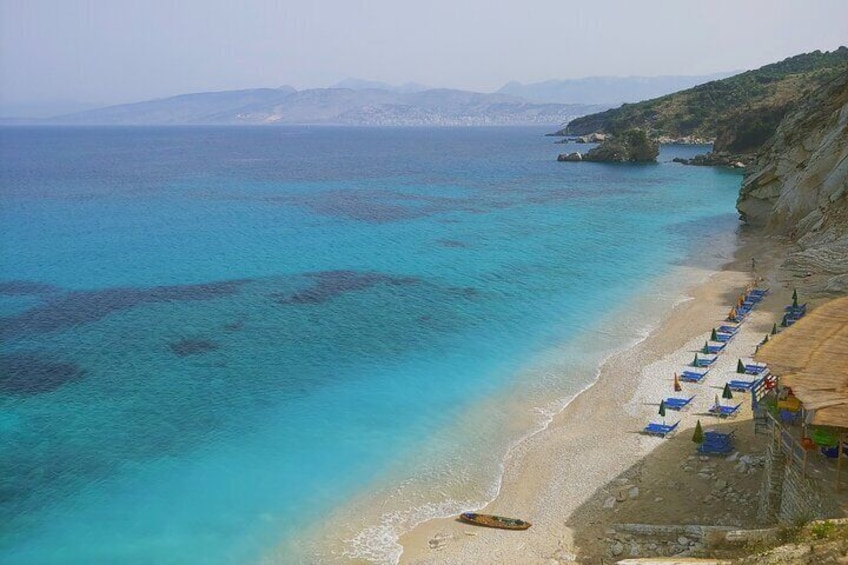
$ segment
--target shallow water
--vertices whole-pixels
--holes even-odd
[[[498,473],[475,475],[466,469],[496,468],[510,445],[544,419],[518,410],[515,421],[495,418],[481,429],[453,425],[508,391],[527,391],[521,399],[545,410],[591,383],[598,360],[633,336],[626,331],[597,334],[600,323],[678,264],[715,260],[705,242],[733,229],[739,176],[731,172],[671,164],[672,156],[693,154],[706,148],[666,148],[654,167],[556,163],[557,148],[539,129],[151,128],[9,128],[1,130],[0,359],[0,493],[0,554],[5,562],[230,563],[303,552],[301,531],[354,498],[386,489],[398,508],[426,508],[437,514],[462,495],[470,505],[491,495]],[[373,538],[349,547],[376,546],[363,554],[384,556],[387,542]],[[444,493],[415,490],[437,478]]]

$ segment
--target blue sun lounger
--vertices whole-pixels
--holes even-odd
[[[681,381],[698,383],[704,378],[708,371],[701,372],[689,370],[684,370],[680,373],[679,378]]]
[[[763,289],[753,289],[748,292],[748,295],[757,297],[761,299],[767,294],[768,294],[769,290],[770,289],[767,288]]]
[[[712,414],[721,418],[726,418],[736,416],[739,408],[741,407],[742,403],[740,403],[734,406],[717,405],[710,408],[709,411]]]
[[[716,355],[701,355],[699,358],[696,353],[696,359],[693,359],[692,367],[708,367],[716,361],[717,357]]]
[[[715,341],[726,344],[728,342],[735,336],[735,333],[726,333],[718,331],[715,333],[716,337]]]
[[[749,392],[757,384],[758,380],[751,381],[737,380],[732,380],[727,383],[729,387],[732,391],[741,392]]]
[[[733,434],[736,432],[725,433],[713,431],[706,431],[704,434],[704,442],[700,444],[697,450],[699,454],[714,455],[726,454],[730,452],[734,449],[733,442]]]
[[[764,372],[768,367],[764,364],[745,364],[745,373],[752,375],[758,375]]]
[[[668,425],[655,423],[650,423],[643,429],[643,433],[651,435],[658,435],[664,437],[675,430],[679,424],[679,421],[672,425]]]
[[[669,409],[678,411],[684,408],[691,403],[691,402],[695,397],[694,395],[690,397],[685,399],[672,397],[666,398],[664,402],[665,407]]]
[[[705,346],[706,351],[701,350],[703,353],[710,354],[717,354],[723,351],[727,344],[719,341],[717,342],[708,342]]]
[[[745,301],[749,301],[753,302],[758,303],[764,298],[764,294],[756,292],[755,290],[748,292],[745,296]]]
[[[720,325],[717,329],[718,332],[734,335],[740,330],[739,326],[724,325]]]

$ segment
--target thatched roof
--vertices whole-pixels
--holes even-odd
[[[756,356],[757,360],[767,363],[771,372],[779,376],[782,384],[789,386],[812,416],[809,423],[844,428],[848,429],[848,297],[833,300],[816,308],[790,327],[770,339],[768,343],[762,346]]]

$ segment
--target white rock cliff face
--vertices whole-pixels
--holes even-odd
[[[766,234],[786,236],[797,245],[785,264],[789,269],[808,276],[821,275],[816,291],[827,293],[842,293],[848,290],[848,71],[814,95],[796,111],[788,115],[781,123],[776,133],[763,148],[750,172],[746,175],[736,207],[747,224],[762,228]]]

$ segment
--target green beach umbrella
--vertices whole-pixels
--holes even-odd
[[[698,365],[698,357],[696,352],[693,363],[693,366],[697,367]]]
[[[772,335],[776,335],[778,332],[778,330],[777,323],[774,323],[773,326],[771,333]]]
[[[658,414],[664,418],[666,415],[666,409],[664,400],[662,400],[659,406]]]
[[[788,318],[786,314],[785,313],[782,319],[781,326],[782,327],[788,327]]]
[[[761,345],[768,343],[769,339],[769,334],[766,334],[764,337],[764,338],[761,343]]]
[[[745,366],[741,360],[742,359],[739,359],[737,365],[736,372],[740,374],[744,374],[746,371]]]
[[[698,444],[702,444],[704,441],[704,435],[700,420],[697,420],[696,425],[692,439],[692,441]]]
[[[708,342],[705,342],[703,347],[702,349],[702,353],[707,354],[709,353],[708,344]]]
[[[714,341],[718,341],[717,332],[715,328],[713,328],[711,333],[710,340]]]
[[[729,386],[729,383],[726,383],[723,391],[722,398],[727,399],[729,399],[728,400],[733,398],[732,392]]]
[[[799,307],[798,306],[798,300],[797,289],[795,289],[792,296],[793,302],[792,306],[795,308]]]

